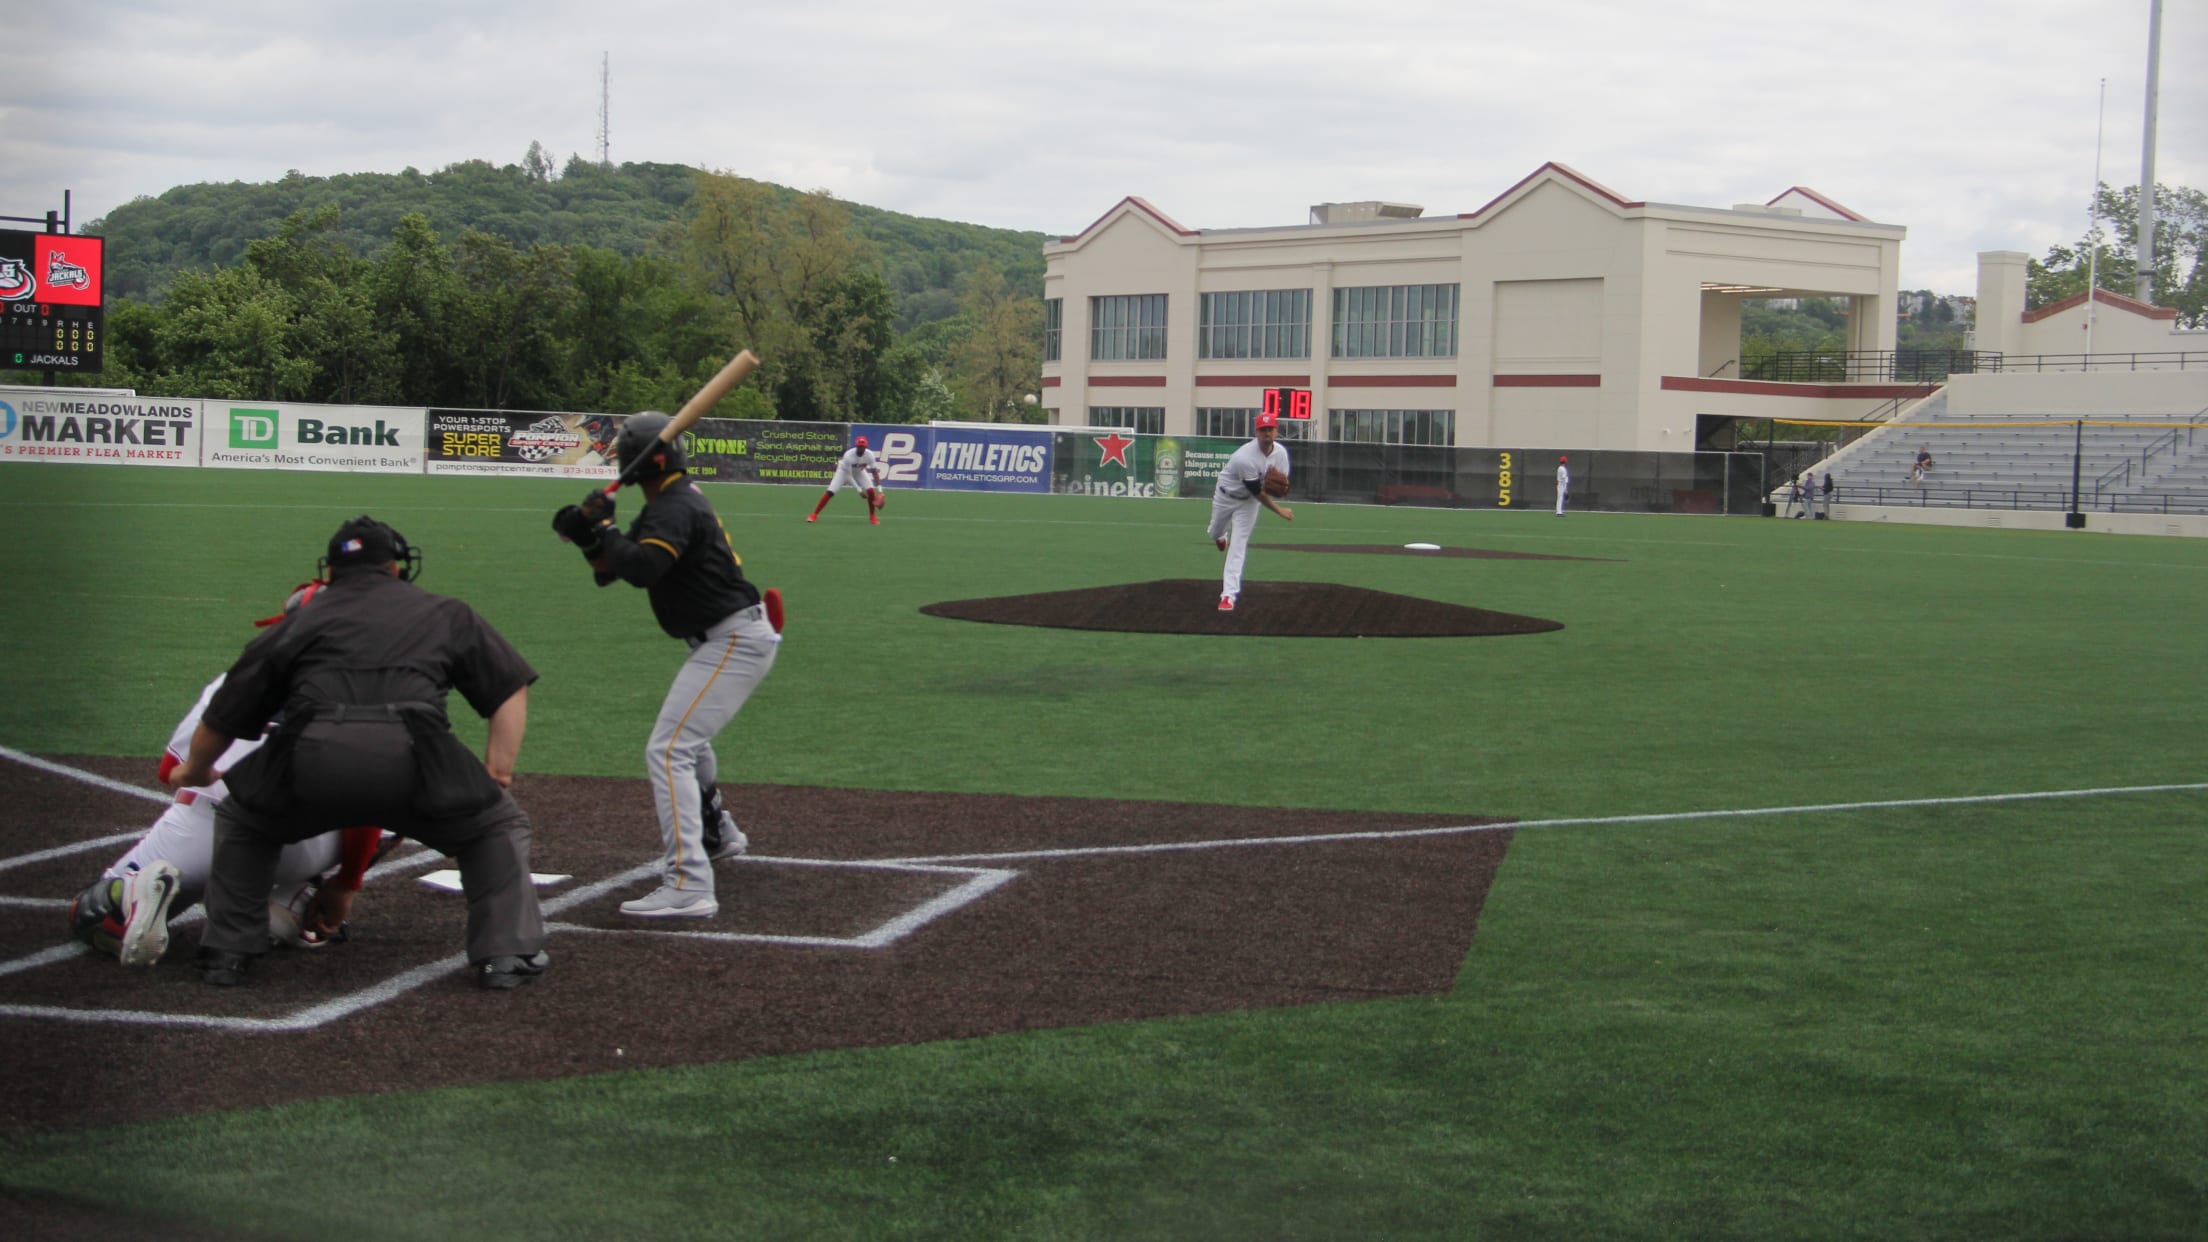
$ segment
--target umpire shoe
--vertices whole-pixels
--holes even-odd
[[[197,950],[196,961],[203,983],[219,987],[234,987],[246,983],[254,958],[247,954],[203,946]]]
[[[478,986],[487,990],[506,990],[533,982],[544,974],[551,959],[546,951],[541,950],[527,957],[512,955],[496,956],[476,964]]]
[[[624,915],[641,918],[712,918],[718,914],[718,903],[713,893],[679,890],[670,884],[664,884],[645,897],[621,903],[619,910]]]
[[[167,924],[169,912],[180,886],[180,872],[168,861],[157,860],[128,875],[124,887],[125,928],[117,955],[125,966],[152,966],[164,955],[169,942]]]

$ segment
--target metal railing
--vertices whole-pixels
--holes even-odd
[[[1831,383],[1892,382],[1935,383],[1955,374],[2019,372],[2181,370],[2208,367],[2208,350],[2025,355],[2008,356],[1992,351],[1946,350],[1846,351],[1820,350],[1779,352],[1742,358],[1740,373],[1744,379],[1778,382]]]
[[[2071,489],[2064,487],[2006,487],[1995,485],[1890,486],[1835,483],[1834,503],[1894,507],[2028,510],[2070,512],[2072,505]],[[2131,494],[2106,490],[2097,483],[2078,503],[2081,510],[2116,513],[2208,514],[2208,496],[2157,494]]]

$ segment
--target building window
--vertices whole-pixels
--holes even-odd
[[[1062,298],[1052,298],[1044,300],[1043,362],[1061,362],[1062,316]]]
[[[1328,411],[1328,436],[1331,441],[1341,442],[1449,446],[1454,445],[1454,410],[1347,409]]]
[[[1198,407],[1195,412],[1195,435],[1245,439],[1254,435],[1254,422],[1260,407]],[[1277,425],[1280,440],[1308,440],[1310,423],[1306,421],[1281,419]]]
[[[1306,359],[1310,357],[1311,292],[1307,289],[1206,293],[1200,299],[1199,359]]]
[[[1165,411],[1163,407],[1088,407],[1088,425],[1098,427],[1112,427],[1130,429],[1138,434],[1163,435]]]
[[[1457,352],[1459,285],[1445,284],[1338,288],[1333,291],[1332,356],[1338,358],[1454,357]]]
[[[1091,361],[1157,360],[1166,358],[1167,294],[1091,297]]]

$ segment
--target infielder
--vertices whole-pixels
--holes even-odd
[[[870,524],[880,525],[878,512],[882,505],[880,456],[869,449],[868,438],[861,434],[854,439],[853,446],[839,458],[835,473],[807,520],[813,523],[825,507],[845,485],[861,488],[868,503]]]
[[[1570,474],[1568,468],[1568,455],[1560,455],[1556,473],[1556,494],[1555,511],[1558,516],[1564,515],[1570,480]]]
[[[212,864],[216,810],[229,793],[221,780],[205,788],[180,790],[152,828],[69,905],[70,933],[102,952],[115,953],[125,966],[151,966],[167,952],[169,914],[187,910],[205,895]],[[337,937],[344,916],[329,917],[334,902],[319,895],[324,888],[354,893],[377,852],[382,834],[374,827],[329,832],[283,848],[270,897],[270,941],[297,947],[319,947]],[[163,783],[184,759],[202,715],[228,673],[210,682],[172,733],[158,769]],[[313,581],[292,592],[279,616],[255,623],[264,627],[277,623],[313,599],[324,584]],[[216,761],[225,772],[263,744],[257,738],[237,740]],[[341,868],[332,879],[322,878],[334,868]]]
[[[614,523],[612,498],[594,490],[582,506],[566,506],[554,517],[554,529],[580,546],[601,588],[619,579],[647,591],[654,617],[665,632],[690,648],[661,707],[644,755],[663,844],[662,884],[646,897],[621,903],[621,913],[638,918],[711,918],[718,913],[712,862],[744,853],[749,841],[720,802],[713,739],[732,720],[774,664],[780,640],[779,595],[761,592],[748,580],[712,505],[686,472],[682,448],[657,440],[670,416],[649,410],[627,419],[614,447],[624,473],[642,456],[636,479],[646,504],[625,535]]]
[[[1293,520],[1293,510],[1275,501],[1275,494],[1285,495],[1290,468],[1288,450],[1277,443],[1277,415],[1261,412],[1256,419],[1255,438],[1234,451],[1220,473],[1207,534],[1227,554],[1218,611],[1231,612],[1236,608],[1249,541],[1261,505],[1286,520]]]

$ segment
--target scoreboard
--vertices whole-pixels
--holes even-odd
[[[102,368],[105,323],[102,302],[104,241],[100,237],[0,229],[0,368],[98,373]]]

